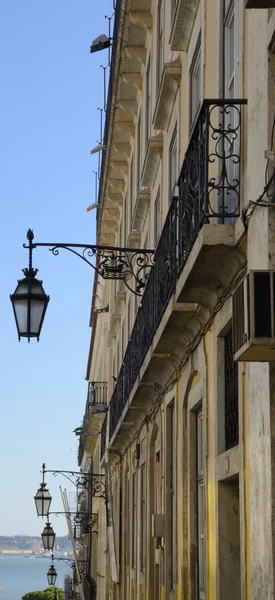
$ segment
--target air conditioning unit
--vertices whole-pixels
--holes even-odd
[[[243,361],[271,361],[275,360],[275,271],[266,271],[252,270],[246,277],[238,287],[233,294],[233,348],[234,360]]]
[[[246,8],[259,9],[263,9],[275,7],[275,0],[246,0]]]

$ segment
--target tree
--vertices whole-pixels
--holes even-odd
[[[64,592],[65,591],[60,588],[56,588],[50,587],[43,591],[40,590],[31,592],[30,592],[26,594],[22,597],[22,600],[64,600]]]

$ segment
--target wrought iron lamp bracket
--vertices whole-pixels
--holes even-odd
[[[85,487],[86,491],[93,497],[103,498],[106,502],[106,493],[105,478],[105,474],[91,473],[83,473],[78,471],[54,470],[50,470],[45,468],[45,463],[43,463],[42,467],[43,479],[46,472],[47,473],[52,473],[55,477],[59,474],[63,476],[67,479],[76,487],[80,486],[81,481],[81,486]],[[59,514],[65,514],[64,512]]]
[[[147,280],[150,268],[154,265],[154,250],[144,249],[106,246],[85,244],[63,243],[33,242],[34,236],[33,232],[30,228],[27,233],[28,244],[23,244],[23,247],[29,250],[29,257],[30,269],[32,266],[32,252],[34,248],[41,247],[48,247],[54,256],[58,255],[60,249],[67,250],[80,258],[95,270],[102,278],[110,280],[123,280],[128,289],[136,295],[141,296]]]

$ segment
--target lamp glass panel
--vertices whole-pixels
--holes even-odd
[[[41,322],[43,316],[45,305],[45,301],[40,301],[32,299],[31,301],[30,320],[30,330],[31,334],[38,334],[40,330]]]
[[[48,490],[46,489],[40,488],[37,493],[34,499],[35,499],[35,503],[38,516],[47,516],[50,508],[51,500],[52,499]]]
[[[17,324],[20,335],[25,335],[23,334],[27,332],[28,316],[28,300],[26,299],[23,300],[17,299],[13,301],[13,304],[16,317]]]

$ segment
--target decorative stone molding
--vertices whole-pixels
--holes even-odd
[[[128,163],[127,161],[123,161],[111,160],[111,167],[116,171],[120,171],[123,175],[128,175],[129,167]]]
[[[144,65],[146,61],[146,57],[147,53],[146,48],[143,46],[126,46],[125,49],[125,53],[127,57],[133,59],[137,59],[140,63]]]
[[[116,124],[117,127],[121,132],[130,134],[129,135],[129,136],[134,137],[135,131],[135,126],[133,122],[134,121],[126,121],[118,120]]]
[[[136,25],[144,27],[146,29],[151,30],[153,21],[151,13],[148,11],[140,11],[134,10],[136,11],[130,11],[129,14],[129,18],[131,22],[132,23]]]
[[[163,149],[163,135],[164,134],[160,133],[153,137],[149,138],[143,168],[141,179],[141,185],[145,187],[152,187],[154,183],[158,168],[160,159],[162,155]]]
[[[118,108],[122,111],[126,113],[130,113],[131,115],[136,116],[137,114],[137,103],[133,100],[125,99],[121,99],[121,97],[118,103]]]
[[[136,90],[141,89],[142,85],[142,78],[140,74],[135,72],[123,72],[121,75],[121,77],[124,83],[131,86],[135,86]]]
[[[131,148],[129,143],[124,143],[114,142],[113,147],[114,152],[118,154],[123,154],[127,156],[127,158],[130,154]]]
[[[132,10],[145,11],[149,11],[151,10],[151,6],[152,0],[130,0],[129,3],[129,9]]]
[[[112,190],[107,191],[106,196],[105,196],[107,201],[109,201],[115,204],[115,205],[122,206],[123,204],[123,194],[121,193],[117,193],[111,189]]]
[[[139,248],[141,240],[141,232],[133,228],[129,234],[128,239],[127,246],[130,248]]]
[[[137,195],[133,216],[132,223],[133,230],[141,232],[143,228],[147,214],[150,202],[150,188],[144,188],[140,189]]]
[[[193,27],[199,3],[199,0],[178,0],[173,21],[169,42],[172,50],[180,50],[187,51]]]
[[[170,63],[165,63],[164,66],[160,85],[153,119],[153,128],[159,130],[167,130],[174,103],[180,82],[182,69],[178,58],[176,60]]]

